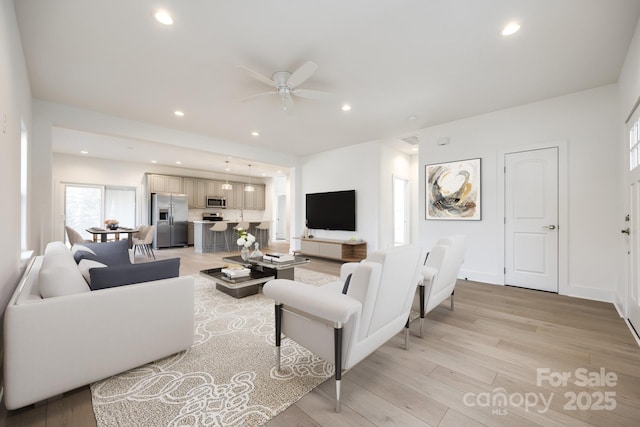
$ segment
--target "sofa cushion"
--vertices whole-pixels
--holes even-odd
[[[52,242],[47,245],[44,253],[43,262],[39,274],[39,285],[40,293],[43,298],[47,298],[61,296],[90,291],[89,287],[80,272],[69,249],[61,242]]]
[[[91,284],[90,273],[91,268],[103,268],[107,267],[107,265],[94,260],[88,259],[82,259],[78,264],[78,268],[86,282],[90,285]]]
[[[80,251],[87,252],[95,255],[95,252],[89,248],[81,244],[74,244],[71,248],[71,252],[74,256],[75,258],[75,254]]]
[[[96,290],[119,286],[177,277],[179,276],[180,258],[178,258],[135,264],[125,264],[110,266],[107,268],[93,268],[89,270],[91,290]]]
[[[90,256],[90,254],[83,251],[77,252],[75,258],[78,263],[81,259],[92,259],[110,266],[126,264],[126,265],[130,264],[128,248],[129,250],[128,239],[109,242],[84,243],[82,245],[93,251],[96,256]]]

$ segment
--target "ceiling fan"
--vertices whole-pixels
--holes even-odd
[[[249,96],[242,99],[244,101],[267,95],[277,95],[281,97],[282,105],[285,112],[291,112],[294,105],[293,96],[304,98],[318,100],[332,98],[333,94],[316,90],[302,89],[297,87],[314,74],[318,67],[313,61],[307,61],[294,72],[282,71],[275,72],[270,79],[244,66],[237,66],[244,70],[253,78],[274,88],[274,90]]]

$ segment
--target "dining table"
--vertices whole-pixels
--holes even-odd
[[[126,234],[128,240],[129,248],[133,248],[133,242],[132,235],[140,230],[136,228],[122,227],[114,228],[116,229],[97,227],[92,227],[85,229],[88,233],[92,234],[94,242],[107,242],[108,238],[108,235],[113,234],[116,241],[120,240],[120,234]]]

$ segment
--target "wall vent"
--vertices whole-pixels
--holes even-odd
[[[419,144],[419,137],[416,135],[412,135],[414,136],[410,136],[403,138],[401,138],[402,141],[410,145],[414,146]]]

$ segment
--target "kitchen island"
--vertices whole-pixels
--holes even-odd
[[[213,225],[220,222],[224,222],[228,224],[226,232],[226,236],[229,246],[229,251],[236,251],[240,249],[236,246],[237,237],[236,231],[232,228],[242,221],[213,221],[201,220],[199,221],[193,221],[194,227],[194,250],[198,253],[221,252],[227,251],[224,245],[224,237],[220,236],[216,236],[217,249],[214,245],[214,232],[210,230]],[[263,221],[258,220],[247,220],[250,224],[248,232],[256,236],[255,227]]]

